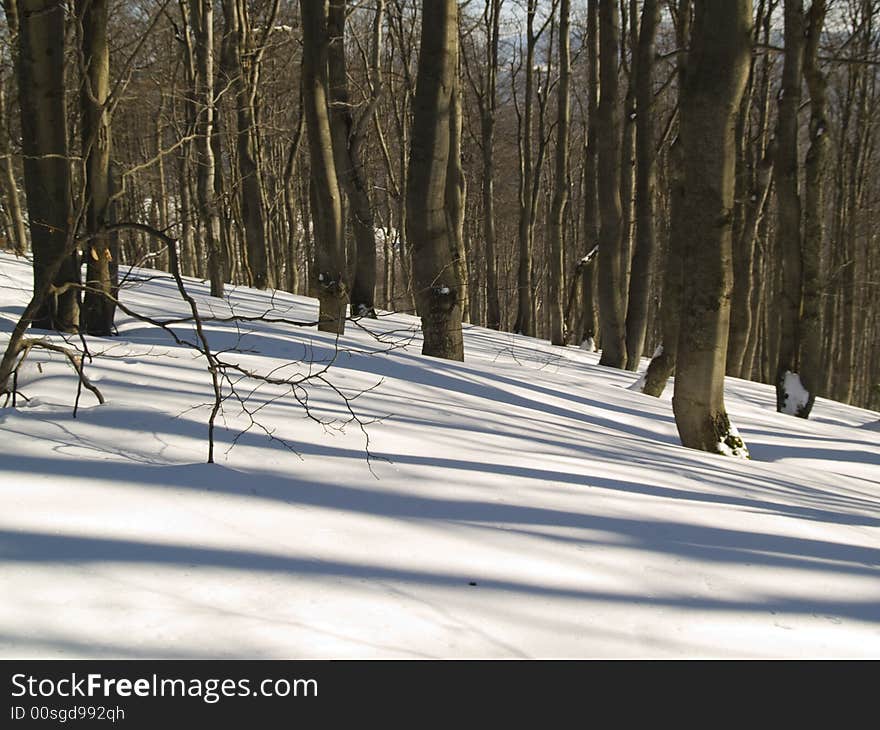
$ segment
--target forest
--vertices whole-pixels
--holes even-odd
[[[876,0],[463,0],[5,0],[0,85],[0,209],[4,246],[33,262],[33,297],[10,337],[0,367],[0,392],[10,393],[21,360],[36,346],[27,328],[111,338],[118,309],[126,304],[119,267],[146,266],[208,281],[214,298],[238,285],[308,295],[319,300],[318,330],[342,334],[348,325],[398,312],[421,317],[424,355],[463,360],[462,323],[601,351],[601,365],[636,371],[643,356],[653,356],[639,387],[657,397],[675,372],[673,408],[684,445],[727,454],[748,454],[723,406],[724,374],[775,386],[778,411],[807,419],[818,396],[868,408],[880,406],[880,250],[876,244],[880,10]]]
[[[62,672],[154,677],[273,675],[294,688],[301,666],[191,663],[178,659],[453,659],[880,658],[880,0],[0,0],[0,541],[0,659],[89,659]],[[463,690],[502,685],[499,705],[520,711],[520,698],[497,665],[453,663],[446,685],[406,664],[327,662],[320,693],[335,707],[387,710],[430,689],[421,707],[471,711]],[[155,702],[180,725],[177,699],[196,709],[200,726],[244,712],[238,726],[288,725],[312,699],[247,695],[210,704],[195,696]],[[579,662],[561,662],[572,683],[532,679],[524,693],[554,713],[562,695],[582,704],[601,695]],[[48,711],[52,697],[17,698],[12,718]],[[601,663],[595,671],[631,694],[654,682],[622,682]],[[146,723],[135,698],[105,701]],[[170,665],[98,663],[101,659],[176,660]],[[330,676],[336,666],[358,689],[352,696]]]

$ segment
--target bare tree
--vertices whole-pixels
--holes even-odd
[[[458,78],[458,0],[422,0],[422,35],[417,78],[407,191],[407,231],[413,250],[413,268],[417,309],[422,321],[423,354],[461,361],[464,357],[461,323],[461,285],[458,267],[454,259],[454,233],[447,215],[447,187],[452,119],[451,114],[453,90]]]
[[[565,334],[563,306],[564,256],[564,228],[569,195],[569,156],[568,152],[570,120],[570,0],[561,0],[559,12],[559,83],[557,91],[558,110],[557,117],[555,175],[555,188],[550,217],[550,260],[549,301],[551,330],[550,338],[553,345],[564,345],[566,341]]]
[[[683,218],[688,224],[688,235],[683,248],[687,266],[683,293],[673,406],[677,427],[684,446],[716,453],[747,456],[747,450],[731,423],[724,407],[724,385],[732,278],[732,215],[734,199],[735,148],[734,132],[737,112],[746,81],[751,44],[752,0],[705,0],[696,4],[686,78],[681,100],[681,136],[684,158],[684,181]]]
[[[118,243],[115,235],[107,232],[106,225],[111,222],[111,197],[112,193],[111,170],[112,135],[108,105],[110,89],[110,52],[108,38],[108,0],[78,0],[76,9],[82,40],[82,56],[84,67],[81,96],[82,144],[85,156],[86,232],[88,236],[85,252],[87,264],[86,289],[81,316],[83,328],[89,335],[108,336],[113,332],[115,308],[114,302],[118,285]]]
[[[652,288],[652,273],[655,244],[655,209],[656,159],[654,125],[654,72],[655,38],[660,18],[660,7],[657,0],[644,0],[637,48],[632,71],[635,77],[636,119],[636,190],[635,205],[636,233],[629,288],[626,323],[627,368],[634,371],[638,368],[643,351],[648,321],[648,309]]]
[[[618,81],[618,62],[620,43],[620,16],[617,2],[599,2],[600,100],[598,110],[598,173],[602,182],[599,186],[600,228],[598,263],[599,318],[602,353],[600,364],[613,367],[624,368],[626,363],[624,296],[625,288],[622,255],[622,213],[620,193],[621,128]]]
[[[384,0],[378,0],[374,16],[372,30],[368,108],[355,119],[349,86],[345,47],[346,0],[330,0],[328,24],[330,34],[329,55],[329,69],[331,104],[330,120],[338,182],[345,191],[348,202],[349,217],[354,234],[356,250],[351,296],[352,316],[375,316],[376,249],[375,222],[366,169],[363,158],[367,123],[371,123],[380,92],[379,76]]]
[[[17,5],[6,2],[7,19],[15,16],[19,36],[18,67],[24,173],[34,264],[34,294],[41,295],[42,303],[31,322],[37,328],[73,332],[79,327],[79,308],[77,290],[64,284],[80,282],[77,254],[69,244],[72,213],[64,82],[64,45],[58,41],[65,37],[65,4],[59,0],[21,0]],[[61,293],[52,293],[53,286],[62,287]]]
[[[799,351],[800,379],[809,396],[796,415],[808,418],[820,387],[822,362],[821,349],[821,300],[823,293],[820,266],[824,235],[825,196],[824,191],[829,143],[826,107],[827,80],[819,65],[819,43],[827,10],[826,0],[812,0],[808,16],[804,66],[804,74],[810,96],[810,115],[809,136],[810,142],[805,161],[803,252],[803,293],[799,333]]]
[[[311,283],[319,301],[319,330],[343,334],[349,293],[344,277],[346,269],[341,200],[335,166],[328,108],[329,95],[328,58],[329,37],[327,0],[301,0],[301,13],[303,25],[303,100],[309,143],[311,176],[310,181],[310,196],[315,232],[315,265]]]
[[[197,109],[195,126],[197,154],[197,185],[199,210],[204,225],[205,245],[212,296],[223,297],[226,272],[225,254],[221,239],[221,230],[215,181],[215,169],[216,161],[212,142],[215,118],[213,5],[212,0],[189,0],[189,13],[194,39],[195,75],[194,81],[195,91],[193,96]]]
[[[779,110],[777,134],[777,147],[774,168],[777,197],[777,238],[780,249],[782,270],[782,287],[779,293],[780,343],[775,379],[777,398],[777,410],[795,412],[797,397],[790,379],[797,378],[800,391],[798,356],[799,323],[802,292],[801,207],[798,185],[799,170],[798,147],[798,110],[800,105],[804,48],[804,20],[802,0],[784,0],[785,31],[785,57],[781,89],[779,93]]]

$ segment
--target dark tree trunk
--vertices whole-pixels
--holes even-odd
[[[736,114],[746,82],[751,44],[752,0],[706,0],[696,4],[690,52],[681,103],[681,137],[684,160],[683,218],[689,229],[683,248],[687,268],[684,280],[673,408],[683,446],[715,453],[746,456],[747,450],[729,420],[724,404],[724,385],[732,278],[732,215],[734,196]]]
[[[69,168],[64,76],[64,45],[61,41],[65,36],[65,8],[58,0],[20,0],[18,5],[19,41],[18,65],[24,175],[34,263],[34,295],[44,299],[32,322],[34,328],[76,332],[79,324],[78,292],[74,286],[59,294],[51,291],[53,286],[62,287],[67,283],[80,284],[79,263],[71,238],[71,185]]]
[[[347,194],[349,216],[355,240],[355,263],[351,294],[351,315],[375,317],[376,248],[375,222],[363,158],[363,124],[356,124],[353,116],[348,85],[348,77],[344,46],[345,30],[346,0],[330,0],[328,27],[330,36],[329,53],[329,75],[331,102],[330,123],[338,182]],[[377,8],[377,22],[381,22],[382,8],[382,3]]]
[[[422,38],[414,106],[413,128],[407,189],[407,231],[413,251],[413,268],[417,309],[422,320],[423,354],[454,360],[464,360],[461,322],[461,284],[457,266],[453,257],[454,237],[447,214],[446,193],[450,148],[451,109],[453,89],[457,79],[458,19],[457,0],[422,0]]]
[[[315,232],[315,264],[313,268],[311,286],[319,301],[319,330],[340,334],[344,333],[348,291],[345,279],[346,263],[343,230],[341,196],[336,173],[328,108],[329,87],[328,72],[328,50],[329,46],[327,0],[301,0],[300,4],[303,27],[303,98],[309,142],[311,168],[310,185],[311,209]]]
[[[636,107],[636,145],[637,153],[635,214],[636,222],[636,234],[629,288],[626,323],[627,367],[633,371],[638,369],[646,337],[649,301],[652,290],[652,273],[655,245],[655,196],[656,176],[654,126],[654,71],[655,37],[660,18],[660,6],[656,0],[644,0],[636,58],[634,63]]]
[[[569,89],[570,83],[570,33],[569,26],[570,0],[561,0],[559,15],[559,63],[560,75],[557,93],[558,106],[555,172],[555,188],[550,217],[550,267],[549,290],[550,339],[553,345],[566,345],[563,306],[564,254],[564,232],[569,193],[569,164],[568,155],[570,111]]]
[[[800,105],[804,46],[804,21],[802,0],[784,0],[785,29],[785,57],[779,103],[779,111],[774,171],[777,196],[777,239],[782,269],[782,287],[779,298],[780,344],[775,379],[778,411],[795,413],[798,407],[794,401],[795,393],[790,391],[792,378],[799,380],[798,346],[800,309],[802,294],[801,205],[798,189],[798,110]]]
[[[813,0],[809,11],[804,64],[804,74],[810,95],[811,114],[809,131],[810,142],[805,161],[805,200],[803,246],[803,297],[800,324],[799,355],[801,381],[808,394],[807,402],[799,409],[798,415],[807,418],[810,413],[821,385],[822,368],[821,335],[822,288],[820,262],[824,236],[825,174],[829,144],[826,111],[827,81],[819,66],[819,42],[826,14],[826,0]]]
[[[622,260],[622,212],[620,194],[621,129],[620,120],[617,62],[620,43],[620,25],[619,10],[616,2],[599,2],[600,83],[601,89],[598,113],[598,134],[597,139],[599,176],[603,183],[599,185],[600,235],[598,266],[599,317],[602,354],[599,364],[620,368],[626,365],[625,323],[624,302],[625,293]]]
[[[113,330],[115,307],[113,300],[117,295],[118,243],[117,236],[104,230],[111,221],[111,129],[107,102],[110,90],[108,29],[108,0],[77,0],[77,16],[81,24],[83,57],[85,65],[81,103],[83,149],[86,157],[85,178],[87,204],[86,231],[89,238],[85,251],[87,262],[86,287],[82,314],[82,327],[87,333],[97,336],[109,336]]]

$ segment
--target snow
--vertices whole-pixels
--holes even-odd
[[[596,344],[594,338],[588,337],[580,344],[580,349],[589,352],[596,352],[597,350]]]
[[[804,387],[798,373],[786,371],[783,378],[783,389],[786,395],[783,408],[783,412],[789,415],[798,415],[810,400],[810,394]]]
[[[719,453],[725,456],[745,459],[749,459],[750,455],[748,449],[734,423],[732,421],[729,423],[727,435],[723,440],[719,441],[717,445]]]
[[[680,448],[669,401],[627,390],[638,374],[601,367],[592,351],[466,326],[464,364],[422,357],[415,318],[381,313],[379,319],[359,322],[385,342],[352,325],[335,348],[335,335],[278,323],[205,324],[211,344],[253,367],[307,370],[302,358],[335,359],[327,378],[349,395],[372,387],[353,403],[370,436],[370,464],[360,429],[324,427],[305,417],[301,405],[270,387],[251,396],[275,441],[253,428],[229,446],[249,421],[227,400],[214,466],[203,463],[210,385],[204,361],[154,328],[121,316],[119,338],[89,341],[97,356],[88,370],[108,401],[100,407],[87,392],[73,420],[74,375],[56,357],[43,353],[24,369],[20,386],[30,402],[0,411],[0,655],[10,657],[879,657],[880,647],[880,436],[869,428],[879,414],[819,399],[809,422],[776,413],[774,389],[740,380],[727,380],[726,404],[751,451],[750,462]],[[202,309],[254,315],[274,308],[273,315],[315,321],[317,304],[311,299],[231,287],[227,304],[209,298],[202,282],[191,285]],[[23,307],[31,278],[27,264],[3,253],[0,266],[0,344]],[[127,303],[153,316],[188,313],[167,276],[124,290]],[[333,390],[316,382],[308,388],[313,415],[336,423],[347,415]]]

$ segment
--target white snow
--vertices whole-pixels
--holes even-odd
[[[118,338],[89,341],[96,358],[88,370],[108,401],[101,407],[85,392],[77,420],[70,415],[76,379],[55,356],[42,355],[24,368],[20,386],[30,402],[0,412],[0,656],[45,657],[880,657],[880,435],[864,427],[879,415],[819,399],[809,422],[775,413],[774,388],[728,379],[726,403],[753,455],[750,462],[680,448],[669,402],[627,390],[637,374],[598,366],[595,353],[467,326],[465,364],[422,357],[416,319],[403,314],[360,323],[397,347],[393,350],[353,325],[334,350],[335,335],[277,323],[206,324],[214,348],[238,347],[248,367],[297,369],[302,358],[335,359],[327,378],[348,394],[366,390],[353,406],[367,420],[373,461],[367,465],[361,430],[324,428],[305,417],[301,405],[270,387],[251,396],[261,422],[297,450],[298,456],[254,427],[229,446],[248,422],[228,400],[214,466],[203,463],[210,385],[204,362],[156,329],[120,315]],[[315,321],[315,300],[230,287],[234,311]],[[28,299],[29,265],[0,255],[0,345]],[[169,278],[158,278],[122,292],[129,305],[154,316],[187,314]],[[347,416],[338,396],[318,382],[308,392],[313,414],[329,421]],[[223,314],[230,310],[199,282],[191,287],[201,307]]]
[[[597,350],[596,344],[594,338],[588,337],[580,344],[580,349],[589,352],[596,352]]]
[[[783,412],[789,415],[797,415],[807,404],[810,398],[810,394],[803,385],[798,373],[786,371],[783,380],[783,389],[786,395]]]
[[[717,444],[719,453],[726,456],[745,459],[749,459],[750,455],[748,449],[734,423],[730,421],[728,429],[728,437]]]

